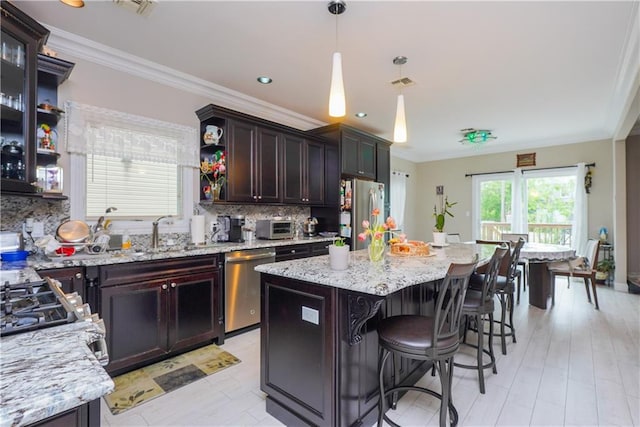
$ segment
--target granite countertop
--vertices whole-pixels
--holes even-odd
[[[349,269],[342,271],[333,271],[329,265],[329,256],[325,255],[304,259],[265,264],[257,266],[255,270],[264,273],[373,295],[385,296],[409,286],[432,281],[444,278],[451,263],[470,263],[477,252],[479,256],[479,264],[488,262],[495,249],[495,245],[460,244],[454,244],[441,248],[431,248],[431,256],[423,257],[415,257],[393,256],[387,252],[383,262],[377,265],[369,261],[367,250],[350,252]]]
[[[250,242],[238,243],[219,243],[202,246],[195,246],[168,248],[162,248],[141,252],[135,250],[127,251],[110,251],[103,254],[94,255],[83,253],[69,257],[49,258],[49,260],[33,259],[28,259],[28,266],[38,270],[79,266],[94,266],[176,258],[223,253],[232,251],[294,245],[310,244],[317,242],[332,242],[335,238],[315,237],[306,237],[298,239],[266,240],[254,240]],[[3,264],[2,268],[7,267]]]
[[[14,426],[30,424],[97,399],[113,390],[114,383],[92,353],[87,344],[93,341],[97,328],[94,324],[86,322],[76,322],[70,324],[7,336],[1,338],[2,355],[0,361],[0,426]]]

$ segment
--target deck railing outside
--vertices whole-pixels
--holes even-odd
[[[554,244],[571,246],[571,224],[564,224],[530,223],[528,226],[529,242]],[[509,223],[484,221],[481,225],[481,240],[500,240],[502,233],[511,233],[511,224]]]

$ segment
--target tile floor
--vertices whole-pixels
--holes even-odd
[[[517,343],[508,342],[507,355],[502,356],[498,338],[493,345],[497,356],[498,375],[486,371],[486,394],[479,393],[475,371],[459,369],[454,370],[453,395],[462,426],[511,426],[524,425],[547,426],[575,425],[586,426],[640,426],[640,296],[599,286],[598,293],[601,310],[597,311],[587,302],[583,283],[575,280],[568,290],[565,278],[558,278],[555,308],[544,311],[528,305],[526,293],[516,309],[514,322],[517,328]],[[118,416],[112,416],[106,405],[102,405],[102,426],[278,426],[282,424],[265,412],[265,396],[259,389],[259,331],[255,330],[226,340],[223,348],[240,358],[242,363],[153,400]],[[419,393],[410,392],[401,399],[397,409],[388,413],[393,420],[403,426],[437,425],[439,402]],[[435,389],[439,389],[439,379],[426,374],[419,383]],[[465,348],[457,358],[461,360],[473,352]]]

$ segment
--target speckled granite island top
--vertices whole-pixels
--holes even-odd
[[[90,402],[112,391],[114,387],[114,383],[92,353],[87,344],[92,341],[93,331],[97,330],[95,325],[85,322],[76,322],[70,324],[2,337],[0,341],[1,350],[0,363],[0,427],[26,425]]]
[[[328,255],[319,256],[310,258],[259,265],[255,269],[260,272],[313,283],[374,295],[385,296],[409,286],[425,283],[444,278],[451,263],[470,263],[477,252],[480,264],[487,262],[495,250],[495,245],[451,244],[442,248],[431,248],[432,255],[425,257],[410,257],[394,256],[387,253],[383,262],[377,265],[369,261],[367,250],[351,252],[350,256],[349,269],[342,271],[334,271],[330,268]]]

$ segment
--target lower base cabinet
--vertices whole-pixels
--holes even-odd
[[[97,399],[90,402],[72,409],[29,425],[29,427],[99,427],[101,422],[100,413],[100,399]]]
[[[105,369],[112,375],[117,375],[171,355],[217,340],[220,345],[224,339],[221,279],[221,267],[218,256],[205,256],[167,260],[120,264],[97,267],[97,271],[87,271],[87,276],[96,275],[99,283],[89,282],[90,287],[98,287],[97,296],[100,316],[104,319],[107,331],[107,345],[110,356],[110,362]]]

